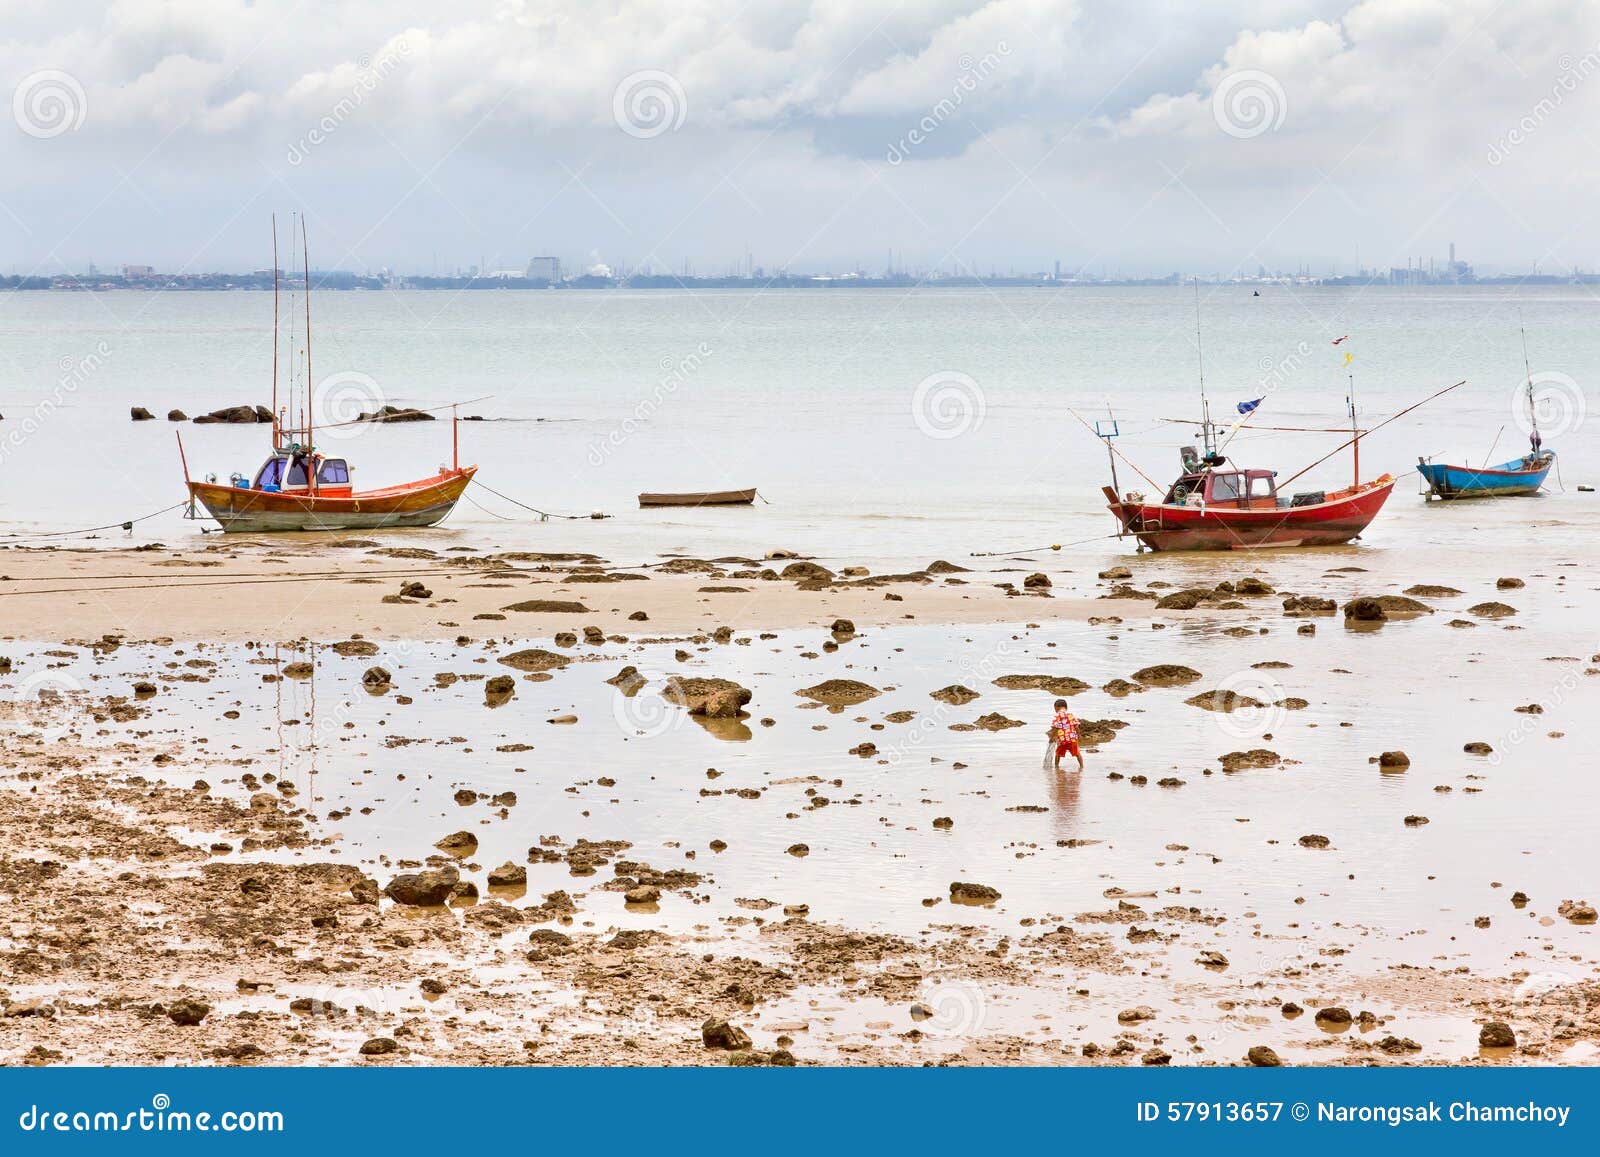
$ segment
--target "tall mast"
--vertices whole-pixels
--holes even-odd
[[[1200,300],[1198,286],[1198,276],[1193,280],[1195,301],[1196,341],[1200,393],[1202,402],[1202,432],[1207,461],[1215,456],[1215,443],[1204,379],[1203,352],[1201,336]]]
[[[1527,350],[1525,325],[1519,308],[1519,326],[1524,357],[1526,390],[1530,424],[1530,443],[1535,453],[1539,452],[1542,442],[1538,430],[1530,363]]]
[[[272,248],[273,270],[274,316],[272,391],[272,438],[274,451],[279,447],[278,404],[278,375],[279,361],[278,346],[280,322],[279,317],[279,263],[276,232],[275,212],[272,216]]]
[[[1353,486],[1360,487],[1359,448],[1360,432],[1357,425],[1357,410],[1355,400],[1353,381],[1353,370],[1347,370],[1347,406],[1351,422],[1353,457]],[[1347,362],[1347,366],[1352,363]]]
[[[309,452],[314,446],[313,432],[314,414],[313,384],[311,354],[311,338],[309,296],[309,260],[304,217],[303,212],[300,217],[302,237],[302,250],[304,277],[306,341],[306,419],[305,423],[306,443]],[[314,480],[310,483],[314,489],[315,485]]]

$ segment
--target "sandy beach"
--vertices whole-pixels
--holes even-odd
[[[1579,730],[1600,704],[1600,658],[1570,636],[1596,597],[1560,559],[1449,588],[1392,555],[1358,549],[1194,560],[1130,555],[1104,568],[1049,551],[989,560],[956,557],[889,574],[769,548],[714,560],[429,550],[354,539],[337,545],[222,542],[191,550],[0,551],[5,744],[1,1059],[26,1064],[1591,1064],[1600,1031],[1595,875],[1580,815],[1594,813]],[[1041,768],[1042,733],[1058,694],[1085,720],[1086,772]]]

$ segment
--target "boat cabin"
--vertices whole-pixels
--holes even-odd
[[[1278,505],[1275,478],[1276,472],[1268,470],[1224,468],[1182,475],[1170,489],[1163,502],[1172,505],[1204,505],[1209,508],[1240,509],[1275,509]]]
[[[315,494],[326,497],[348,497],[352,492],[351,473],[347,461],[341,458],[324,458],[318,454],[283,449],[274,453],[262,466],[250,485],[250,489],[278,493],[312,493],[311,477],[315,477]]]

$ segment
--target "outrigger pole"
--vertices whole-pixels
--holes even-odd
[[[1452,390],[1466,384],[1466,379],[1444,388],[1414,404],[1405,408],[1368,430],[1357,435],[1277,485],[1280,490],[1309,471],[1358,441],[1360,437],[1368,435],[1374,432],[1393,421]]]
[[[1163,492],[1163,488],[1142,471],[1129,459],[1114,448],[1109,440],[1104,438],[1094,427],[1074,410],[1068,408],[1067,412],[1092,433],[1105,440],[1108,451],[1127,465],[1158,493]]]

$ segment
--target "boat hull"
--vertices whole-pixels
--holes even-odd
[[[1220,551],[1340,545],[1359,536],[1383,507],[1396,482],[1387,476],[1371,484],[1333,496],[1321,503],[1302,507],[1251,509],[1226,509],[1126,502],[1106,488],[1110,511],[1117,517],[1123,533],[1135,536],[1145,548],[1160,551]]]
[[[1526,496],[1535,494],[1541,489],[1554,461],[1554,452],[1547,452],[1493,467],[1477,468],[1445,464],[1419,463],[1417,470],[1428,485],[1428,497],[1449,500],[1468,498]]]
[[[638,497],[640,508],[663,507],[687,507],[711,505],[752,505],[757,495],[756,488],[742,490],[672,494],[666,493],[641,493]]]
[[[266,533],[304,531],[363,530],[432,526],[449,515],[476,471],[476,466],[444,472],[431,478],[388,488],[335,497],[269,492],[190,480],[188,485],[191,496],[218,522],[225,533]]]

